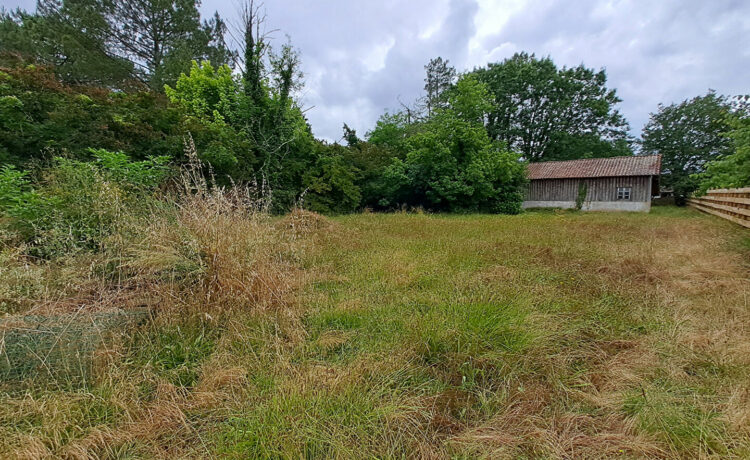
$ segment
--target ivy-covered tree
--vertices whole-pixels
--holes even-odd
[[[486,126],[491,139],[503,142],[530,162],[561,159],[632,154],[627,123],[616,107],[620,101],[614,89],[606,88],[607,78],[604,70],[595,71],[581,65],[571,68],[558,68],[550,58],[537,58],[532,54],[518,53],[509,59],[474,70],[472,74],[487,85],[493,96],[493,108],[488,114]]]

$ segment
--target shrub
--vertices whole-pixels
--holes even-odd
[[[516,154],[507,150],[504,145],[490,139],[482,122],[485,113],[491,104],[486,86],[470,77],[460,79],[448,96],[448,106],[440,110],[422,125],[422,129],[405,140],[407,152],[404,159],[396,158],[384,173],[383,197],[380,204],[384,206],[408,205],[448,211],[481,211],[511,213],[520,213],[522,198],[522,187],[525,183],[525,167]]]
[[[111,234],[122,221],[123,216],[143,210],[147,204],[147,197],[167,175],[167,157],[157,157],[142,161],[133,162],[123,153],[91,149],[95,161],[89,162],[56,157],[53,166],[43,171],[43,178],[35,190],[29,181],[27,173],[8,166],[0,170],[0,214],[10,218],[9,225],[20,238],[31,244],[31,252],[36,256],[50,257],[82,249],[96,249],[107,235]]]
[[[182,134],[178,109],[167,106],[167,100],[163,95],[141,92],[130,93],[110,91],[99,87],[63,84],[56,80],[53,69],[33,66],[19,66],[0,69],[0,162],[9,162],[23,168],[33,160],[50,160],[49,152],[65,152],[66,156],[81,160],[90,160],[90,147],[124,152],[135,159],[146,159],[150,155],[167,155],[177,157],[180,153]]]
[[[347,149],[337,144],[330,145],[319,143],[317,147],[317,158],[315,164],[303,175],[303,183],[307,190],[304,201],[305,207],[315,212],[328,213],[342,213],[351,212],[357,208],[361,199],[361,192],[356,183],[357,175],[357,169],[347,164],[343,152]]]

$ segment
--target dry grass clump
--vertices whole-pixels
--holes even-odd
[[[287,295],[297,283],[293,238],[273,225],[264,200],[258,198],[250,187],[235,186],[228,188],[218,186],[202,174],[202,166],[195,156],[194,150],[188,149],[188,156],[193,160],[184,167],[175,191],[143,221],[135,222],[142,229],[134,233],[135,241],[127,240],[121,243],[124,247],[119,249],[122,259],[121,267],[141,285],[151,285],[162,298],[166,291],[179,303],[189,302],[198,309],[225,308],[264,308],[288,305]]]
[[[32,261],[15,248],[3,248],[0,257],[0,313],[47,315],[67,314],[86,319],[86,315],[145,306],[152,310],[151,321],[138,327],[130,325],[91,357],[96,367],[95,377],[81,385],[31,386],[0,394],[5,410],[0,411],[0,456],[15,458],[121,458],[126,457],[171,458],[182,455],[209,456],[200,428],[189,418],[195,413],[214,413],[219,407],[227,411],[248,395],[249,379],[248,359],[240,363],[235,349],[244,354],[249,339],[280,346],[251,362],[260,369],[272,367],[273,357],[289,344],[303,337],[296,307],[295,291],[302,279],[299,264],[300,234],[279,226],[249,187],[220,187],[205,177],[192,149],[191,160],[170,190],[150,205],[147,214],[123,214],[120,230],[105,240],[99,253],[82,253],[49,261]],[[251,324],[265,324],[256,337],[247,337]]]
[[[317,213],[297,207],[295,207],[289,214],[280,220],[278,224],[280,228],[289,229],[295,234],[300,235],[308,234],[314,231],[329,229],[335,225],[327,218]]]

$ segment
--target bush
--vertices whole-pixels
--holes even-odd
[[[303,175],[303,183],[307,191],[304,197],[304,207],[313,211],[321,213],[344,213],[354,211],[360,203],[361,197],[361,191],[356,183],[358,170],[347,163],[344,154],[346,148],[337,144],[330,145],[319,143],[316,152],[317,160],[310,170]]]
[[[404,159],[395,158],[384,174],[383,197],[379,203],[384,206],[406,205],[444,211],[476,211],[510,213],[520,213],[522,198],[522,188],[525,183],[525,167],[517,155],[509,151],[500,143],[491,141],[482,122],[485,113],[491,105],[486,87],[471,77],[461,79],[448,95],[448,106],[438,111],[405,141],[407,153]]]
[[[53,69],[34,66],[22,66],[11,68],[0,68],[0,162],[9,162],[19,167],[26,167],[33,160],[50,160],[50,153],[81,160],[91,160],[90,147],[124,152],[134,159],[145,159],[156,154],[177,157],[181,152],[182,127],[179,122],[179,111],[167,106],[167,99],[162,95],[143,92],[131,93],[115,92],[98,87],[62,84],[56,79]]]
[[[0,171],[0,214],[10,219],[8,224],[18,237],[29,243],[31,254],[48,258],[83,249],[97,249],[105,237],[111,234],[122,221],[124,216],[144,209],[147,205],[149,195],[164,179],[168,172],[168,157],[155,157],[148,160],[133,162],[123,153],[93,149],[89,151],[95,160],[90,162],[55,157],[53,166],[42,172],[42,179],[35,190],[32,186],[26,173],[8,165]]]

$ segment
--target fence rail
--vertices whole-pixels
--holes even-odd
[[[750,228],[750,187],[746,188],[726,189],[719,189],[709,190],[705,196],[692,198],[688,200],[689,204],[697,209],[717,216],[729,220],[745,227]]]

